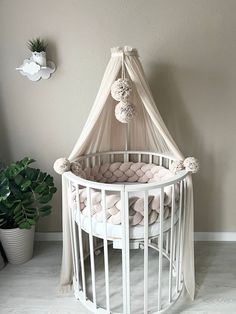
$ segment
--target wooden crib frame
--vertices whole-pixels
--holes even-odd
[[[131,314],[130,292],[132,288],[130,284],[130,249],[144,249],[143,294],[143,313],[163,313],[173,304],[177,301],[183,289],[183,273],[182,264],[184,240],[186,202],[186,178],[189,172],[184,170],[179,172],[172,178],[166,181],[141,184],[111,184],[94,182],[76,176],[71,172],[64,173],[68,186],[68,200],[73,186],[76,190],[77,200],[79,200],[79,189],[86,186],[87,192],[89,218],[89,228],[85,229],[81,222],[82,216],[80,208],[80,202],[77,201],[76,209],[69,208],[71,232],[70,231],[73,257],[73,270],[74,274],[73,279],[75,296],[93,313],[110,313],[114,314],[111,309],[109,286],[109,268],[108,245],[113,244],[113,247],[122,249],[122,271],[123,293],[123,314]],[[106,162],[112,162],[119,161],[123,162],[132,161],[152,163],[168,168],[174,159],[163,154],[140,151],[112,151],[91,154],[79,157],[78,160],[83,167],[89,167]],[[107,222],[105,218],[106,204],[106,193],[109,191],[115,191],[120,193],[122,205],[122,236],[119,238],[111,238],[107,233]],[[144,198],[144,215],[143,238],[132,239],[130,237],[129,210],[128,204],[129,194],[131,191],[142,191]],[[148,251],[150,247],[158,252],[158,262],[157,302],[155,308],[149,308],[148,299],[148,264],[149,260]],[[160,190],[160,213],[159,230],[157,234],[150,236],[149,232],[148,215],[148,194],[154,189]],[[103,248],[104,256],[105,287],[104,292],[106,296],[106,302],[105,306],[98,305],[96,297],[95,253],[100,252],[99,248]],[[91,188],[101,191],[103,216],[104,231],[103,235],[98,234],[93,231],[91,208]],[[168,186],[172,186],[172,195],[171,214],[167,224],[163,219],[164,203],[164,188]],[[169,263],[168,297],[162,297],[162,270],[163,258],[167,259]],[[85,260],[90,255],[92,287],[92,299],[87,294],[85,267]],[[177,212],[175,200],[175,184],[179,184],[180,190],[179,207]],[[82,233],[88,234],[88,239],[87,243],[83,242]]]

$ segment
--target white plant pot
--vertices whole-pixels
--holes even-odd
[[[32,57],[33,61],[40,65],[41,66],[46,67],[46,52],[42,51],[43,52],[38,52],[34,51],[36,52],[32,52]]]
[[[35,230],[35,226],[31,226],[33,227],[29,230],[16,228],[12,229],[0,229],[0,239],[8,260],[11,264],[21,264],[31,259],[33,255],[34,240]]]

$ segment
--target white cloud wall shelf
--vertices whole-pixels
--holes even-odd
[[[47,66],[41,66],[33,60],[32,56],[31,58],[27,59],[25,59],[23,63],[20,67],[16,68],[16,70],[20,71],[20,73],[24,76],[26,76],[29,80],[33,81],[37,81],[41,79],[49,79],[51,75],[51,74],[55,72],[56,68],[55,64],[51,61],[47,61]]]

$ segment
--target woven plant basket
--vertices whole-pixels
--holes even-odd
[[[21,264],[26,262],[32,258],[33,254],[34,240],[35,228],[34,226],[29,230],[16,228],[14,229],[0,229],[0,239],[8,260],[11,264]]]

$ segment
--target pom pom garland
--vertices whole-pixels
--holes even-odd
[[[174,174],[184,169],[188,171],[193,173],[197,173],[199,171],[200,165],[199,167],[199,162],[196,158],[192,157],[187,157],[184,161],[180,160],[173,161],[171,165],[169,170]]]
[[[127,123],[131,121],[134,117],[136,113],[134,104],[121,102],[117,104],[115,108],[115,113],[116,119],[122,123]]]
[[[189,157],[184,160],[183,164],[186,170],[192,172],[192,173],[196,173],[198,172],[200,167],[199,162],[196,158],[192,157]]]
[[[125,78],[124,79],[120,78],[114,82],[111,88],[111,94],[114,100],[115,99],[117,101],[121,101],[125,102],[128,101],[132,91],[131,83],[129,79]]]
[[[70,161],[68,159],[64,158],[60,158],[58,159],[54,162],[54,166],[53,167],[55,171],[56,172],[61,175],[65,172],[70,170]]]

